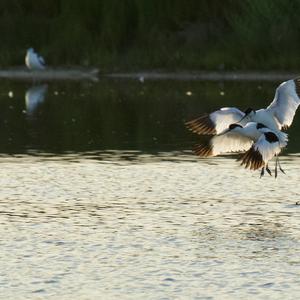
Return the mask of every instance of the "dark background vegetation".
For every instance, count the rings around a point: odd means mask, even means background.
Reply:
[[[154,69],[180,70],[185,69],[241,70],[250,69],[281,69],[298,70],[300,65],[299,51],[300,41],[300,1],[294,0],[222,0],[186,0],[45,0],[0,0],[0,66],[5,67],[23,64],[25,50],[32,46],[44,56],[49,64],[54,66],[71,65],[97,66],[104,71]]]

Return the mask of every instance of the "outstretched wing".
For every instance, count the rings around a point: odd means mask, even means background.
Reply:
[[[278,137],[273,131],[269,131],[262,134],[255,144],[244,154],[237,160],[241,160],[241,165],[243,165],[247,168],[254,170],[258,169],[262,167],[267,164],[269,160],[271,160],[274,156],[279,154],[281,150]]]
[[[236,123],[240,121],[244,117],[244,113],[238,109],[233,107],[230,108],[226,107],[211,113],[203,115],[193,120],[186,122],[187,128],[191,130],[191,131],[200,135],[213,135],[221,133],[228,128],[230,124]]]
[[[267,108],[267,110],[271,111],[277,119],[283,128],[287,128],[291,125],[296,111],[300,103],[300,78],[298,78],[293,80],[289,80],[280,84],[276,90],[274,99],[271,104]]]
[[[242,135],[242,134],[235,132],[228,131],[226,133],[212,137],[207,144],[200,144],[196,145],[194,151],[198,156],[203,157],[216,156],[220,154],[231,153],[236,152],[234,153],[246,151],[250,148],[253,143],[251,139]]]

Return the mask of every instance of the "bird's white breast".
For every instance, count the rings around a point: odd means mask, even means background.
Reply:
[[[28,52],[25,59],[26,66],[30,69],[34,69],[39,70],[44,69],[44,67],[40,62],[38,57],[36,53],[30,52]]]

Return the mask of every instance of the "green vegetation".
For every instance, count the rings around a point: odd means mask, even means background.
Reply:
[[[122,70],[159,69],[179,70],[186,69],[224,69],[228,70],[243,69],[298,69],[300,65],[299,51],[300,43],[300,0],[240,0],[192,0],[186,1],[176,0],[40,0],[1,0],[0,5],[0,66],[4,67],[23,64],[25,50],[31,46],[43,54],[50,65],[85,65],[98,66],[101,70],[110,71]]]

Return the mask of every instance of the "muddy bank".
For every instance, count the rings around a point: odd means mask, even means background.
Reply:
[[[87,80],[98,81],[98,69],[94,68],[90,68],[90,69],[78,67],[79,68],[58,69],[52,68],[48,68],[44,70],[30,70],[23,68],[10,69],[0,70],[0,78],[22,80],[64,80]]]

